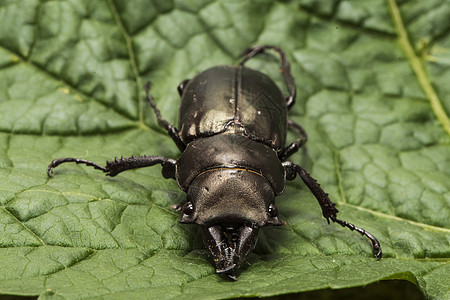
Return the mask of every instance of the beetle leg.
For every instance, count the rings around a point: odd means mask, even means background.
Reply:
[[[306,143],[307,139],[307,135],[304,129],[298,124],[293,121],[289,120],[288,121],[288,127],[291,128],[295,129],[298,133],[299,134],[299,138],[288,146],[283,149],[279,156],[280,160],[283,161],[285,160],[291,155],[298,151],[299,148]]]
[[[176,165],[177,161],[173,159],[170,159],[159,156],[141,156],[137,157],[133,156],[129,158],[121,158],[119,159],[115,158],[112,162],[107,161],[105,168],[93,162],[84,159],[70,158],[62,158],[53,160],[47,169],[47,174],[50,178],[53,173],[53,169],[63,163],[70,162],[74,162],[78,164],[84,164],[88,166],[91,166],[104,172],[108,176],[113,177],[122,172],[128,170],[139,168],[152,166],[158,164],[162,164],[162,173],[165,178],[170,178],[175,179]]]
[[[371,242],[375,257],[379,260],[382,256],[382,252],[380,244],[376,238],[370,233],[365,230],[343,220],[337,219],[336,215],[339,211],[335,208],[335,204],[329,199],[328,194],[324,192],[319,183],[313,178],[301,167],[289,161],[285,161],[283,165],[286,171],[286,179],[291,180],[295,179],[297,173],[301,178],[305,184],[310,190],[318,201],[322,209],[323,215],[327,220],[328,224],[330,219],[344,227],[346,227],[353,231],[356,231],[362,235],[367,237]]]
[[[168,131],[168,133],[179,149],[179,150],[183,152],[185,150],[186,146],[182,140],[181,140],[178,129],[172,125],[166,120],[161,115],[160,111],[157,107],[156,103],[153,98],[149,92],[150,86],[150,82],[145,83],[145,90],[147,99],[154,111],[159,125],[164,128]]]
[[[298,174],[306,185],[311,191],[321,206],[324,218],[326,218],[328,223],[330,223],[329,220],[333,215],[335,218],[338,211],[335,207],[335,203],[330,200],[328,196],[314,178],[313,178],[301,167],[289,161],[283,162],[286,172],[286,179],[291,180],[295,179],[296,175]]]
[[[382,252],[380,244],[376,238],[370,233],[365,230],[345,221],[335,218],[337,217],[331,216],[332,221],[337,223],[341,225],[342,227],[346,227],[353,231],[356,231],[362,235],[368,237],[372,244],[372,246],[374,253],[374,255],[379,261],[382,257]]]
[[[288,98],[286,98],[286,104],[289,110],[294,104],[296,97],[296,88],[294,79],[291,73],[290,63],[288,61],[284,52],[279,47],[267,45],[260,45],[258,46],[254,46],[245,50],[244,50],[242,59],[239,65],[244,65],[246,62],[258,54],[263,53],[266,49],[270,49],[276,51],[279,55],[281,59],[281,67],[280,71],[284,78],[286,86],[288,90],[289,94]]]
[[[78,164],[85,164],[85,165],[94,167],[94,169],[102,170],[103,172],[107,172],[107,169],[91,161],[85,160],[86,159],[68,158],[60,158],[52,161],[49,165],[47,169],[47,174],[50,178],[53,174],[53,169],[63,163],[70,162],[74,162]]]

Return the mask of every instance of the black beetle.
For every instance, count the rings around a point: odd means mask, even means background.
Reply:
[[[174,209],[182,211],[181,223],[193,223],[201,225],[205,244],[214,258],[217,273],[223,274],[236,281],[236,271],[255,246],[259,228],[268,225],[283,225],[277,216],[275,197],[283,193],[286,180],[292,180],[298,175],[318,200],[325,218],[370,238],[376,259],[380,259],[382,255],[380,244],[372,234],[336,217],[338,210],[317,182],[300,166],[285,160],[305,143],[307,136],[301,126],[287,119],[287,111],[295,103],[296,89],[285,53],[276,46],[255,46],[246,50],[239,66],[221,66],[210,68],[190,80],[183,81],[178,87],[181,100],[178,126],[179,130],[163,119],[149,91],[149,83],[145,86],[147,98],[156,115],[159,124],[165,128],[182,153],[178,160],[157,156],[145,156],[116,159],[103,167],[91,161],[73,158],[56,159],[48,166],[47,173],[51,177],[52,169],[63,163],[74,162],[88,165],[103,171],[110,177],[127,170],[161,164],[163,177],[175,179],[181,190],[187,193],[187,201],[183,206],[175,204]],[[245,62],[268,49],[276,51],[281,59],[281,70],[289,95],[286,99],[276,84],[265,74],[244,66]],[[288,127],[294,130],[300,135],[297,140],[285,147]]]

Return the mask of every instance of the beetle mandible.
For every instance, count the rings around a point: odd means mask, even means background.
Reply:
[[[178,129],[163,118],[149,92],[149,82],[145,87],[147,98],[156,115],[158,122],[168,133],[182,153],[178,160],[157,156],[143,156],[117,159],[107,162],[105,167],[84,159],[64,158],[53,160],[46,170],[49,177],[53,169],[63,163],[74,162],[93,167],[113,177],[124,171],[161,164],[163,177],[176,180],[180,189],[188,194],[184,206],[175,204],[174,208],[182,212],[180,223],[194,223],[203,227],[203,239],[214,260],[216,272],[236,281],[236,271],[256,244],[259,228],[268,225],[283,225],[276,213],[275,198],[283,193],[286,180],[292,180],[298,175],[318,200],[325,218],[357,232],[371,240],[375,258],[380,259],[382,255],[380,244],[374,236],[363,229],[337,218],[338,210],[318,183],[301,167],[286,159],[298,150],[307,140],[307,135],[301,126],[287,118],[287,112],[293,106],[296,96],[296,88],[285,53],[279,47],[265,45],[252,47],[244,51],[240,64],[236,66],[217,66],[202,72],[190,80],[185,80],[178,86],[181,102],[179,113]],[[246,61],[267,50],[273,50],[280,56],[282,73],[289,95],[285,98],[276,84],[267,75],[244,66]],[[298,139],[286,146],[287,129],[292,129],[298,133]]]

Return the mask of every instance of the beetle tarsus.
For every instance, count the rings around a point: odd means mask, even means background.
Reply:
[[[369,232],[352,224],[342,220],[336,218],[336,216],[330,216],[331,220],[339,224],[343,227],[345,227],[353,231],[357,231],[359,233],[363,236],[365,236],[371,241],[373,250],[374,251],[374,255],[379,261],[382,257],[382,252],[380,244],[378,240]]]
[[[61,159],[56,159],[52,161],[49,165],[47,169],[47,175],[52,178],[53,173],[53,169],[60,165],[60,164],[70,162],[74,162],[78,164],[84,164],[88,166],[94,167],[94,168],[105,172],[109,171],[107,169],[91,161],[83,159],[73,158],[59,158]]]

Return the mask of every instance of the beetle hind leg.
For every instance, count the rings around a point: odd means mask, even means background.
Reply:
[[[181,140],[178,129],[172,125],[166,120],[162,117],[160,110],[157,107],[156,103],[153,98],[149,91],[150,89],[150,82],[146,82],[145,87],[146,97],[156,116],[159,125],[167,130],[168,133],[179,149],[181,151],[185,151],[183,150],[187,147],[186,146],[182,140]]]

